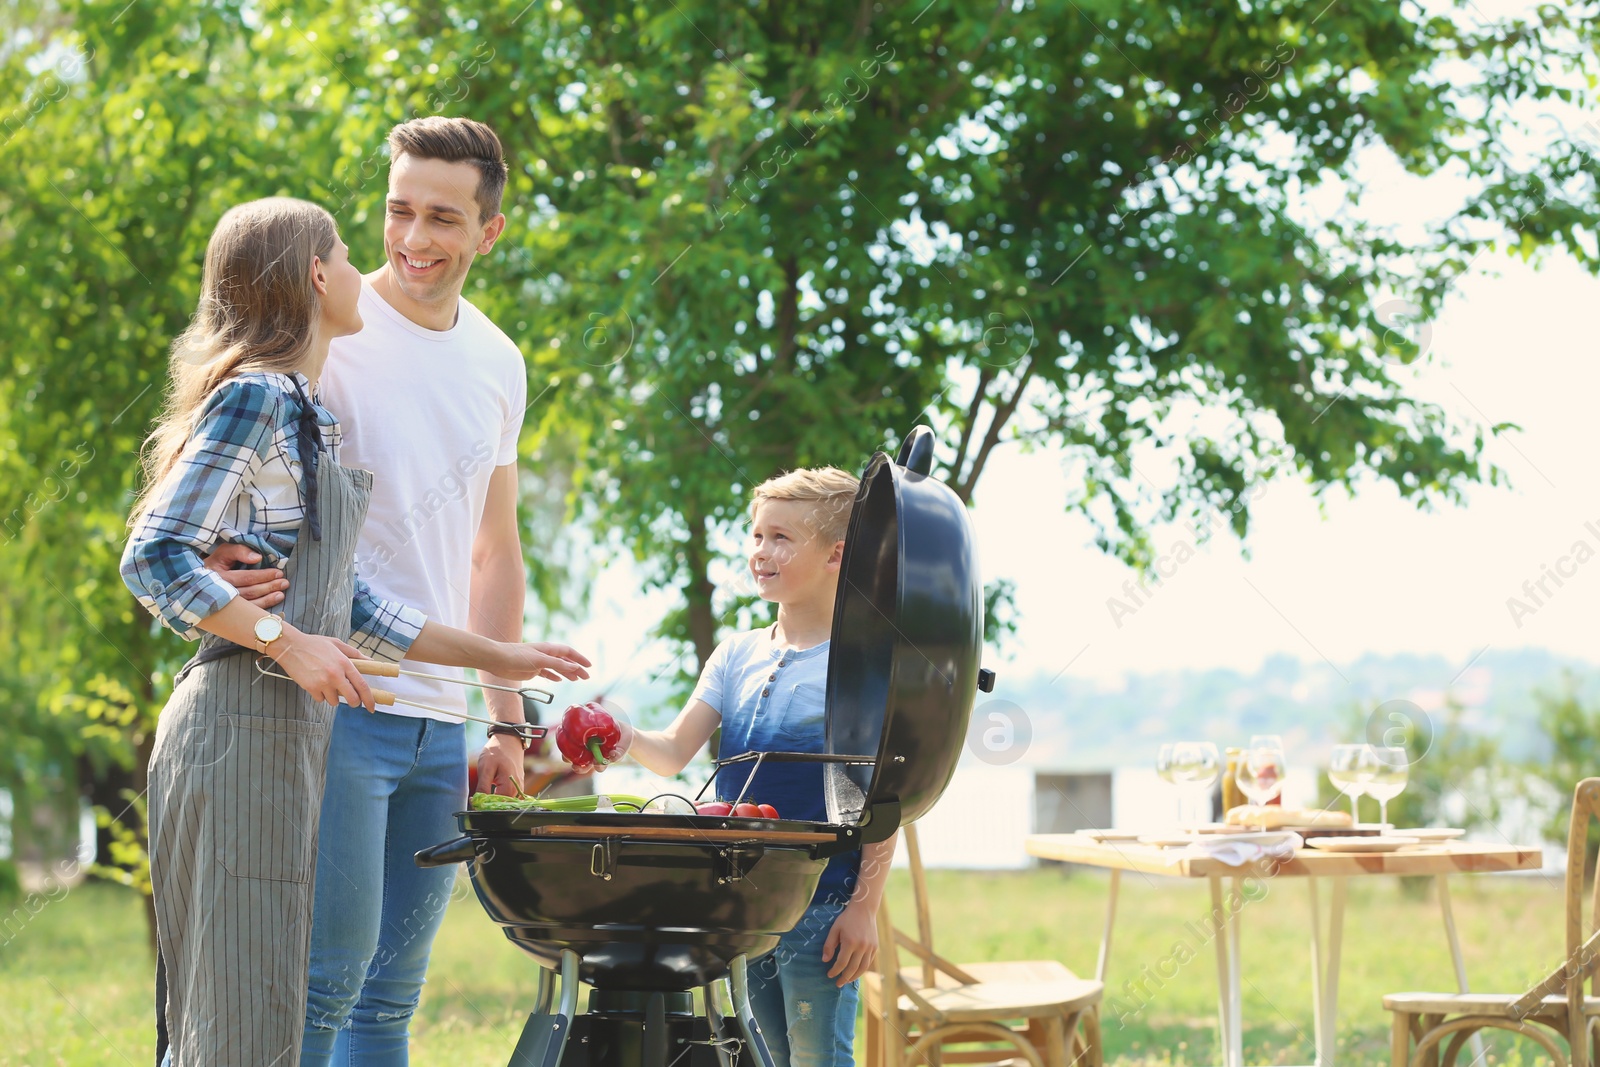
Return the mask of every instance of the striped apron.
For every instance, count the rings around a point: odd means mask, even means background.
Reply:
[[[299,1061],[304,1023],[318,825],[334,708],[313,698],[293,682],[258,674],[254,654],[207,633],[198,655],[180,672],[171,698],[161,713],[149,771],[149,853],[159,949],[157,999],[158,1029],[170,1045],[172,1067],[294,1067]],[[300,456],[316,456],[305,479],[307,513],[284,569],[290,587],[277,612],[302,632],[349,637],[355,548],[370,496],[371,473],[337,465],[321,447],[310,405],[305,403]]]

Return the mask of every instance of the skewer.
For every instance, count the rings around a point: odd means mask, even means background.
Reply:
[[[554,694],[535,687],[513,687],[479,681],[472,681],[403,669],[397,664],[383,661],[363,660],[352,660],[359,673],[373,676],[394,677],[402,675],[472,687],[508,692],[545,704],[553,704]]]
[[[547,736],[548,728],[526,722],[513,724],[476,716],[464,712],[439,707],[399,697],[393,692],[371,687],[370,692],[376,705],[389,706],[400,704],[458,719],[485,724],[511,727],[520,739],[530,744],[540,742]],[[292,681],[291,676],[267,669],[262,664],[264,657],[257,657],[254,665],[260,674]],[[375,664],[380,667],[393,667],[378,661],[352,661],[359,664]],[[382,671],[376,672],[360,671],[364,674],[374,673],[390,676],[394,675]],[[407,671],[398,673],[416,673]]]

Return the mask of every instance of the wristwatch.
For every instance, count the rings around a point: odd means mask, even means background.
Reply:
[[[282,619],[270,614],[260,619],[254,624],[253,631],[257,641],[259,654],[270,655],[269,649],[272,644],[283,636],[284,626]]]

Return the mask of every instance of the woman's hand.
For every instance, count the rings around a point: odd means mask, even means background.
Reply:
[[[518,681],[541,677],[553,681],[588,679],[589,675],[585,669],[593,664],[580,653],[566,645],[540,642],[517,643],[501,642],[497,662],[491,669],[492,673],[505,679]]]
[[[822,957],[824,962],[834,959],[834,965],[828,972],[828,977],[836,979],[837,985],[842,988],[871,969],[876,959],[878,944],[876,921],[872,909],[857,901],[852,901],[842,912],[831,928],[823,946]]]
[[[303,632],[286,626],[283,636],[269,646],[269,653],[292,679],[316,699],[329,704],[337,704],[341,699],[351,707],[361,706],[371,713],[376,709],[368,684],[351,661],[366,658],[358,649],[338,639]]]

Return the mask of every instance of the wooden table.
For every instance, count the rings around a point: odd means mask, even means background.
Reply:
[[[1460,872],[1482,873],[1541,869],[1543,860],[1540,847],[1451,842],[1380,854],[1332,853],[1303,848],[1284,860],[1259,860],[1239,867],[1183,849],[1124,842],[1102,842],[1075,834],[1034,834],[1027,839],[1027,852],[1036,857],[1110,869],[1110,888],[1096,975],[1105,982],[1122,871],[1209,881],[1212,906],[1210,937],[1216,947],[1219,1025],[1225,1067],[1243,1067],[1241,1011],[1240,915],[1251,898],[1245,891],[1245,882],[1284,877],[1306,878],[1312,913],[1311,959],[1317,1067],[1334,1067],[1338,985],[1347,879],[1354,875],[1435,875],[1445,931],[1460,992],[1469,992],[1449,895],[1448,874]],[[1332,880],[1326,937],[1321,912],[1319,883],[1324,877]],[[1224,898],[1223,879],[1231,880],[1231,892]]]

